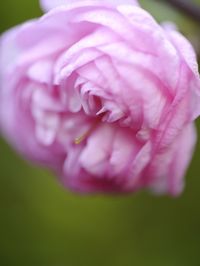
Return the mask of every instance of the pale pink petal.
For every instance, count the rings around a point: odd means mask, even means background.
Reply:
[[[50,167],[52,169],[59,169],[62,165],[64,157],[64,152],[63,147],[56,142],[53,143],[47,147],[41,145],[36,137],[35,132],[35,124],[31,114],[29,110],[28,103],[30,102],[24,102],[14,93],[9,91],[3,95],[1,99],[0,112],[0,125],[2,125],[1,130],[8,140],[24,157],[37,163],[43,165]],[[18,90],[17,94],[20,92]]]
[[[37,82],[44,83],[49,84],[47,83],[51,83],[52,79],[52,75],[53,63],[51,60],[40,60],[38,61],[30,67],[27,74],[29,78]]]
[[[118,176],[121,174],[124,180],[127,178],[129,170],[130,170],[130,166],[134,160],[141,147],[140,143],[132,136],[132,132],[129,130],[123,129],[119,129],[115,134],[112,144],[112,151],[110,157],[109,163],[110,167],[109,175],[112,177]]]
[[[115,133],[114,129],[110,127],[105,125],[105,126],[100,127],[93,133],[89,139],[86,147],[83,151],[80,158],[80,162],[83,168],[92,175],[95,175],[100,177],[106,175],[109,166],[108,161],[110,154],[112,144],[112,140]]]
[[[44,11],[49,11],[49,10],[54,8],[57,7],[64,5],[76,4],[83,5],[83,1],[86,3],[104,5],[110,5],[114,6],[123,5],[139,5],[137,0],[100,0],[63,0],[40,0],[41,7],[42,7]]]
[[[20,27],[21,26],[18,26],[4,33],[0,38],[0,64],[1,74],[2,78],[6,73],[8,69],[9,73],[11,68],[12,70],[13,66],[13,63],[14,65],[19,57],[21,51],[17,45],[16,41],[16,37],[19,31]]]
[[[161,152],[157,155],[152,164],[149,170],[148,175],[149,177],[152,176],[149,180],[151,188],[158,193],[169,193],[175,196],[181,193],[183,189],[184,185],[184,180],[183,178],[188,165],[190,163],[192,156],[195,144],[196,144],[196,130],[193,124],[189,124],[181,133],[169,149],[166,150],[166,152]]]
[[[191,81],[190,83],[192,88],[191,92],[194,94],[192,95],[194,106],[195,104],[196,108],[193,108],[193,118],[196,119],[200,114],[200,105],[196,104],[196,102],[200,100],[200,78],[199,74],[198,69],[197,57],[193,47],[192,46],[186,38],[182,35],[175,29],[166,24],[165,26],[164,24],[164,28],[170,39],[174,45],[178,52],[185,61],[186,63],[194,74],[195,75],[191,74]]]
[[[190,67],[193,72],[199,77],[197,59],[194,49],[187,39],[174,28],[170,27],[170,25],[166,24],[163,25],[163,26],[170,39],[178,51],[185,60]]]

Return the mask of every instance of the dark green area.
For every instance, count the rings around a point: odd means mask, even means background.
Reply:
[[[200,266],[200,260],[200,160],[200,144],[198,144],[194,158],[187,175],[186,189],[180,198],[174,199],[167,197],[155,197],[146,192],[138,193],[134,195],[125,197],[107,197],[103,196],[93,197],[89,196],[85,197],[76,195],[64,190],[52,175],[46,171],[32,166],[20,159],[8,146],[2,139],[0,145],[0,265],[7,266],[122,266]],[[8,0],[0,2],[0,31],[3,31],[14,25],[32,17],[39,16],[41,12],[37,0]],[[186,34],[193,42],[198,49],[200,32],[194,23],[172,10],[150,0],[142,0],[143,5],[154,14],[158,20],[174,20],[179,26],[180,30]]]

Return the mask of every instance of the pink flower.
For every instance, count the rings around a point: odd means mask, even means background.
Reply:
[[[162,27],[133,0],[119,0],[57,1],[43,0],[42,5],[48,13],[42,17],[10,30],[1,37],[0,62],[1,87],[0,92],[0,118],[2,131],[11,144],[27,158],[52,169],[59,175],[65,186],[79,192],[130,192],[145,187],[160,193],[169,193],[173,195],[180,193],[183,187],[183,177],[191,158],[196,138],[193,122],[200,113],[200,84],[195,53],[187,40],[168,25]]]

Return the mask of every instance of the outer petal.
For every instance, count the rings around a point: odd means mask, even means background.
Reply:
[[[40,2],[41,6],[44,11],[48,11],[54,8],[59,6],[72,4],[77,3],[79,2],[81,6],[82,4],[83,6],[83,1],[77,0],[40,0]],[[85,0],[85,3],[102,4],[102,3],[105,5],[119,6],[120,5],[139,5],[137,0],[104,0],[106,1],[100,0]]]
[[[198,72],[198,67],[196,55],[194,50],[192,46],[186,38],[181,34],[177,31],[176,30],[174,26],[170,24],[164,24],[163,28],[164,26],[165,31],[174,45],[175,47],[181,55],[184,58],[188,65],[197,76],[199,75]]]
[[[1,81],[0,79],[1,85],[0,85],[2,88],[2,77],[4,76],[8,69],[12,68],[12,65],[15,64],[16,61],[19,55],[19,50],[16,44],[15,40],[20,28],[18,25],[17,27],[13,28],[2,35],[0,39],[0,69]]]
[[[24,89],[23,87],[19,87],[16,91],[8,91],[1,96],[0,115],[0,123],[2,132],[11,144],[26,158],[36,162],[40,164],[45,165],[51,168],[56,169],[61,167],[64,154],[62,147],[57,143],[53,143],[47,147],[39,143],[36,137],[35,132],[35,124],[31,114],[29,111],[28,100],[26,104],[19,95],[20,91]]]
[[[157,193],[169,193],[176,196],[181,193],[184,186],[184,182],[183,178],[186,170],[191,160],[194,148],[196,141],[196,132],[194,124],[189,124],[184,128],[171,147],[165,151],[162,151],[157,154],[152,163],[147,174],[150,183],[150,187]]]
[[[200,107],[199,103],[200,97],[200,79],[198,70],[197,57],[195,52],[192,46],[188,40],[181,34],[177,31],[176,30],[174,26],[170,24],[164,24],[164,28],[170,40],[173,44],[177,50],[177,51],[191,70],[191,83],[193,95],[192,94],[191,98],[193,101],[193,119],[196,119],[200,114]]]
[[[61,146],[57,143],[53,143],[51,146],[47,147],[41,145],[36,138],[35,133],[35,126],[33,118],[30,111],[30,104],[31,86],[27,84],[27,80],[24,74],[26,66],[14,68],[19,61],[23,52],[23,49],[17,41],[18,36],[22,29],[32,24],[34,22],[29,22],[22,26],[13,28],[2,35],[0,41],[0,130],[13,146],[28,159],[36,161],[40,164],[45,164],[55,169],[59,168],[62,163],[64,153]],[[29,73],[33,76],[34,72],[33,68]]]

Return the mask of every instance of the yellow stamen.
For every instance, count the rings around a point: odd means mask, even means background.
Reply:
[[[90,131],[87,132],[79,137],[77,137],[74,141],[75,144],[78,145],[83,141],[84,141],[87,136],[88,136],[89,132]]]
[[[78,145],[88,137],[96,128],[98,124],[98,120],[96,120],[91,126],[88,130],[89,131],[87,131],[80,136],[76,138],[75,138],[74,142],[77,146]]]

